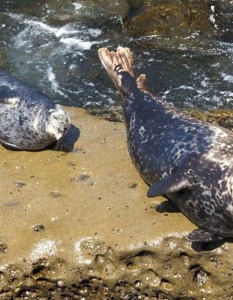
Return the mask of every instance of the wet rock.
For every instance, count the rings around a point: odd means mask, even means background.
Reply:
[[[96,0],[91,2],[94,3],[95,3],[96,6],[104,8],[107,11],[111,11],[115,13],[120,15],[122,18],[123,20],[128,15],[129,11],[129,4],[127,0],[112,1],[104,0]],[[85,1],[82,2],[85,3]]]
[[[142,8],[144,8],[142,7],[150,1],[147,0],[128,0],[129,5],[131,10],[131,14],[132,12],[133,14]]]
[[[0,11],[4,11],[7,10],[5,11],[12,9],[16,9],[18,8],[27,6],[31,4],[35,3],[35,1],[33,0],[2,0],[0,4]],[[43,1],[43,0],[39,1],[36,2],[44,2]]]
[[[3,242],[1,238],[0,239],[0,254],[6,253],[7,251],[7,245]]]
[[[81,174],[78,178],[78,180],[82,181],[86,181],[91,177],[89,175],[85,174]]]
[[[193,273],[193,280],[197,282],[200,287],[205,285],[207,283],[207,279],[211,274],[203,270],[201,266],[199,265],[193,265],[195,266],[191,266],[190,269]]]
[[[180,36],[184,36],[184,32],[189,36],[191,32],[200,31],[204,34],[211,34],[214,28],[212,23],[209,18],[211,10],[210,9],[210,2],[201,3],[197,1],[181,1],[177,2],[171,1],[159,1],[155,3],[152,0],[148,5],[144,5],[143,8],[140,8],[140,13],[135,13],[136,15],[129,19],[125,24],[129,33],[135,37],[138,37],[152,35],[164,35],[175,40]]]
[[[51,192],[50,191],[50,196],[54,198],[61,197],[62,195],[62,193],[60,191],[56,190]]]
[[[16,185],[16,187],[22,188],[26,186],[26,183],[24,182],[17,182]]]
[[[97,116],[101,116],[107,120],[109,121],[116,122],[124,122],[123,112],[121,107],[108,107],[110,108],[95,109],[91,109],[90,112],[93,115]]]
[[[218,2],[217,0],[216,13],[216,18],[218,26],[220,31],[220,35],[223,40],[227,42],[231,42],[233,41],[232,36],[232,32],[233,12],[233,5],[232,1],[220,0]]]
[[[224,0],[220,0],[216,1],[218,5],[219,9],[219,12],[224,13],[233,13],[233,5],[232,1]]]

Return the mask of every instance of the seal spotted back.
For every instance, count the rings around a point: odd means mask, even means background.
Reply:
[[[0,143],[9,148],[21,150],[39,150],[47,147],[51,144],[61,139],[67,132],[70,126],[70,118],[60,105],[56,104],[45,94],[31,86],[20,81],[4,71],[0,71]]]
[[[128,149],[133,162],[143,179],[149,184],[148,197],[152,197],[160,195],[165,195],[174,202],[187,217],[200,228],[189,234],[188,239],[193,242],[200,242],[217,241],[227,237],[233,237],[233,133],[217,126],[196,120],[174,108],[174,106],[150,94],[145,85],[145,75],[141,74],[135,81],[134,76],[134,66],[133,59],[130,49],[119,47],[116,52],[111,52],[106,48],[99,49],[99,57],[104,67],[120,93],[123,100],[122,104],[127,134]]]

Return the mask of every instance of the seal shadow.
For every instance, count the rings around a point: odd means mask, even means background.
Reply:
[[[166,196],[162,196],[168,200],[166,200],[164,201],[155,207],[156,211],[162,213],[181,213],[181,212],[178,206],[167,197]]]
[[[80,132],[79,128],[78,128],[72,124],[71,125],[68,131],[65,136],[58,141],[49,146],[49,149],[56,151],[68,152],[72,152],[74,148],[74,144],[76,143],[80,136]]]
[[[205,242],[191,242],[191,246],[194,251],[199,252],[207,251],[211,251],[218,248],[227,242],[229,243],[233,243],[233,238],[223,238],[223,239],[219,241]],[[155,207],[155,210],[160,213],[181,213],[181,212],[177,205],[173,202],[166,196],[162,196],[167,199]]]
[[[220,241],[210,242],[192,242],[191,245],[192,249],[197,252],[210,251],[214,250],[218,248],[227,242],[229,243],[233,243],[233,238],[225,238]]]

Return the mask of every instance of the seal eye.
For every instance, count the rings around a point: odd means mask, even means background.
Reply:
[[[70,121],[67,117],[66,120],[66,122],[64,126],[64,133],[65,135],[68,131],[70,127]]]

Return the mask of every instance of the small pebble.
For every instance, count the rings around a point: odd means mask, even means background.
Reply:
[[[45,230],[45,226],[41,224],[37,224],[32,227],[35,232],[41,232]]]

